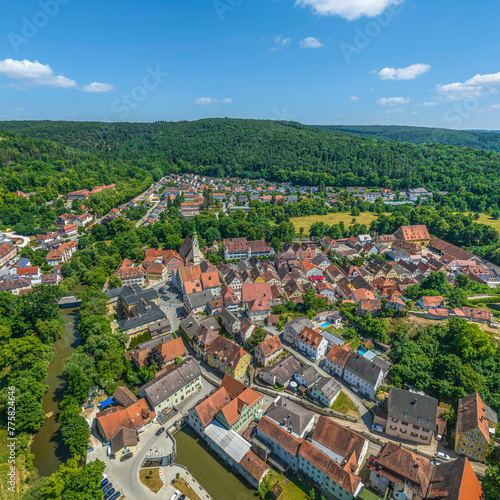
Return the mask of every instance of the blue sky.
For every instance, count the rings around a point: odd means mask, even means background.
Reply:
[[[500,129],[500,40],[497,35],[500,4],[497,0],[468,1],[458,0],[201,0],[179,1],[165,0],[131,1],[127,0],[18,0],[3,4],[0,25],[0,119],[44,119],[118,121],[192,120],[208,117],[228,117],[295,120],[307,124],[401,124],[467,129]]]

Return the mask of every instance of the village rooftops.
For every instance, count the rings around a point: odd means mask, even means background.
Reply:
[[[274,421],[277,425],[281,426],[285,425],[288,429],[291,426],[294,433],[300,436],[304,433],[314,419],[314,414],[291,401],[278,395],[276,400],[271,404],[265,414],[270,419]]]

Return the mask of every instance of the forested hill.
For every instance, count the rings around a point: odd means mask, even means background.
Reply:
[[[18,132],[38,139],[51,140],[75,150],[85,151],[112,165],[123,164],[135,169],[150,170],[155,178],[161,173],[184,171],[216,176],[230,175],[254,178],[262,177],[276,181],[290,181],[296,184],[317,185],[322,181],[331,186],[364,185],[368,187],[389,187],[395,189],[424,186],[429,189],[459,192],[463,189],[494,198],[500,197],[500,153],[454,146],[432,145],[417,145],[384,141],[316,128],[290,122],[226,119],[207,119],[193,122],[122,123],[66,122],[0,122],[0,129]]]
[[[149,177],[147,170],[130,166],[118,159],[104,159],[77,148],[49,140],[27,137],[23,135],[2,131],[0,126],[0,192],[11,192],[19,190],[26,192],[48,193],[50,198],[69,191],[105,184],[116,183],[125,178],[143,180]]]
[[[436,143],[445,145],[462,146],[478,149],[484,149],[490,151],[500,151],[500,133],[494,131],[490,132],[486,131],[466,131],[446,129],[404,126],[360,126],[326,125],[324,126],[316,126],[321,129],[353,134],[361,137],[400,142],[407,142],[417,144],[427,144]]]

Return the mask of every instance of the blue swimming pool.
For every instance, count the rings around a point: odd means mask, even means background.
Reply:
[[[320,326],[322,327],[320,328],[325,328],[331,325],[327,322],[322,323]]]
[[[358,352],[362,357],[367,351],[363,349],[358,349]]]

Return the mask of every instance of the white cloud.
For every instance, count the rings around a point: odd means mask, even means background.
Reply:
[[[53,71],[48,64],[42,64],[37,61],[32,62],[27,60],[19,61],[21,60],[6,59],[0,61],[0,73],[10,79],[21,80],[23,84],[14,86],[14,88],[26,88],[32,86],[47,86],[59,88],[77,88],[76,82],[61,75],[55,75]]]
[[[319,48],[324,47],[324,44],[320,42],[317,38],[312,37],[308,37],[300,41],[300,44],[301,48]]]
[[[414,64],[404,68],[392,68],[388,67],[384,68],[378,72],[379,78],[383,80],[411,80],[431,70],[431,66],[427,64],[418,64]]]
[[[493,104],[495,105],[490,105],[490,106],[484,109],[480,109],[476,111],[480,113],[493,111],[497,110],[500,110],[500,104]]]
[[[274,40],[275,46],[270,48],[270,50],[274,51],[278,50],[282,50],[291,43],[292,39],[288,37],[284,37],[283,35],[279,35],[274,38]]]
[[[372,17],[376,16],[380,14],[389,7],[401,4],[403,0],[296,0],[296,5],[304,7],[310,7],[315,14],[327,16],[339,16],[350,21],[355,20],[363,16]]]
[[[473,99],[492,94],[496,94],[500,85],[500,72],[493,74],[478,74],[464,82],[458,82],[436,86],[435,91],[438,99],[446,101],[458,101],[468,99]]]
[[[358,101],[359,99],[359,97],[357,96],[351,96],[350,99],[352,101]]]
[[[377,100],[377,103],[383,106],[397,106],[405,104],[409,104],[410,100],[409,98],[401,97],[391,97],[387,98],[385,97]]]
[[[438,105],[438,103],[433,101],[429,101],[431,102],[425,102],[418,104],[417,105],[417,106],[422,107],[432,107]]]
[[[90,84],[83,86],[82,89],[83,92],[96,93],[102,93],[116,90],[116,87],[114,85],[103,83],[94,82]]]
[[[195,104],[200,105],[207,105],[219,103],[220,104],[230,104],[233,102],[231,98],[227,98],[220,100],[212,98],[206,97],[201,97],[194,100]]]

